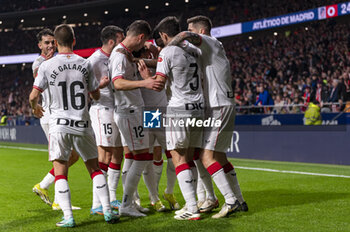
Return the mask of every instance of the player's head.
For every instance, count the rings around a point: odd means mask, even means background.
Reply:
[[[143,20],[137,20],[132,23],[132,24],[128,26],[127,33],[127,37],[130,41],[132,43],[133,49],[133,50],[137,51],[141,49],[144,45],[144,43],[148,40],[150,36],[152,31],[150,26],[149,23]]]
[[[154,29],[153,33],[153,37],[155,42],[158,47],[163,48],[164,48],[164,44],[161,38],[158,30],[156,29]]]
[[[112,47],[116,46],[117,45],[124,40],[124,33],[123,29],[113,25],[109,25],[109,26],[104,27],[101,32],[100,38],[103,45],[109,45]]]
[[[75,44],[75,39],[74,32],[71,26],[70,26],[66,24],[62,24],[58,26],[57,26],[54,31],[54,36],[56,41],[59,46],[72,48]]]
[[[167,45],[171,40],[174,37],[179,33],[181,32],[181,29],[179,21],[175,16],[169,16],[165,18],[161,20],[161,21],[156,27],[156,31],[158,31],[162,39],[164,44]]]
[[[188,27],[188,31],[194,32],[194,33],[210,35],[211,27],[212,29],[212,24],[211,20],[208,17],[200,15],[198,16],[192,17],[188,19],[187,18]]]
[[[56,48],[54,42],[54,34],[51,29],[46,28],[42,30],[36,35],[38,42],[38,46],[41,51],[43,55],[47,55],[50,52],[55,52]]]

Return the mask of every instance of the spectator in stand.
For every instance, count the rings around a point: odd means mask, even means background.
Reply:
[[[333,79],[332,83],[332,87],[330,91],[330,93],[328,97],[328,102],[337,103],[340,98],[340,91],[339,80],[337,79]]]
[[[305,91],[303,97],[304,103],[306,104],[310,102],[311,93],[311,89],[310,86],[306,86],[305,89]]]

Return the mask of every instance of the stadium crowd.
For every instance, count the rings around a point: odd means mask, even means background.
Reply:
[[[350,86],[349,75],[350,69],[348,49],[350,45],[350,29],[348,25],[327,20],[307,25],[307,29],[300,25],[294,29],[278,35],[261,36],[257,35],[249,41],[245,35],[223,39],[224,46],[231,62],[234,89],[237,106],[270,105],[276,106],[263,109],[250,110],[240,109],[240,113],[268,112],[281,113],[301,113],[307,107],[299,106],[314,100],[325,103],[336,103],[342,106],[326,106],[322,111],[338,111],[345,108],[345,102],[349,100],[350,94]],[[184,12],[183,18],[187,18],[187,14],[206,14],[212,17],[215,26],[239,21],[243,21],[320,6],[328,3],[321,3],[315,0],[306,2],[298,1],[289,2],[285,8],[278,7],[279,1],[265,1],[255,3],[251,1],[225,1],[219,6],[198,8],[193,12]],[[19,66],[15,72],[8,70],[8,66],[0,69],[1,110],[7,110],[7,115],[26,115],[31,116],[27,103],[27,99],[33,79],[30,73],[29,64],[27,68]],[[1,32],[0,43],[1,48],[0,55],[36,52],[38,51],[36,37],[37,30],[24,31],[17,29],[10,32]],[[100,41],[96,35],[104,25],[76,26],[77,44],[76,49],[100,46]],[[124,27],[130,22],[131,18],[125,17],[116,21],[109,21],[104,23],[111,24],[118,22],[117,25]],[[151,25],[158,21],[162,16],[158,15],[148,19]],[[282,107],[285,105],[299,105],[291,107]],[[259,9],[269,9],[265,12],[259,11]],[[269,6],[262,8],[263,2]],[[246,10],[237,10],[239,7]],[[247,10],[249,5],[251,9]]]
[[[266,1],[268,0],[258,1],[251,0],[245,1],[239,1],[221,0],[219,1],[206,1],[195,8],[185,8],[181,11],[173,12],[160,8],[155,15],[152,11],[129,12],[123,15],[119,15],[112,18],[101,18],[101,25],[92,25],[86,26],[82,25],[78,27],[74,28],[77,35],[77,44],[76,49],[92,47],[99,43],[98,38],[94,35],[98,34],[104,25],[117,25],[125,29],[135,18],[146,18],[152,27],[166,15],[174,15],[181,19],[186,19],[194,15],[206,15],[211,18],[214,26],[219,26],[238,22],[242,22],[289,13],[313,8],[330,4],[335,4],[343,1],[340,0],[331,1],[329,0],[324,1],[316,0],[305,1],[299,0],[286,2],[276,0]],[[24,30],[20,27],[7,31],[2,31],[0,38],[0,55],[5,55],[31,53],[38,52],[36,45],[36,40],[35,35],[41,30]],[[19,11],[27,9],[39,9],[33,6],[40,4],[45,5],[47,1],[42,0],[40,1],[22,1],[28,4],[17,4],[12,1],[6,1],[0,5],[5,9],[8,7],[9,11]],[[50,1],[50,6],[57,6],[71,4],[88,1],[89,0],[76,0],[72,1],[60,0]],[[186,28],[185,20],[182,20],[182,27]],[[49,27],[53,27],[51,24]]]
[[[350,27],[346,24],[338,24],[333,21],[314,23],[306,28],[300,27],[294,31],[287,31],[282,35],[261,37],[248,41],[245,35],[232,41],[226,41],[225,45],[232,67],[232,72],[236,97],[236,102],[239,106],[260,105],[276,105],[274,110],[278,113],[285,113],[289,112],[298,113],[306,108],[302,107],[280,107],[284,105],[291,105],[305,104],[314,100],[326,103],[337,103],[342,104],[341,108],[345,108],[343,103],[350,100],[350,88],[349,73],[350,69],[349,56],[349,37]],[[340,107],[331,107],[330,111],[337,111]]]

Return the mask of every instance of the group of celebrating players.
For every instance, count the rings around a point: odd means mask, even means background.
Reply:
[[[105,222],[116,223],[120,216],[143,217],[150,210],[141,206],[137,188],[142,174],[148,191],[151,203],[156,211],[161,212],[166,209],[159,197],[158,188],[163,168],[162,149],[167,155],[167,186],[162,197],[168,201],[171,209],[176,210],[174,218],[178,220],[200,220],[200,213],[209,212],[220,205],[213,189],[212,178],[225,200],[220,211],[211,218],[221,218],[239,210],[247,212],[248,208],[242,196],[234,168],[227,159],[226,152],[231,142],[235,117],[233,93],[231,83],[230,65],[221,42],[210,36],[211,20],[204,16],[196,16],[187,20],[188,31],[181,32],[179,21],[176,17],[169,16],[160,21],[152,32],[150,25],[144,20],[137,20],[127,28],[125,38],[123,29],[116,26],[105,26],[101,32],[102,47],[94,52],[87,60],[73,53],[75,42],[74,31],[69,25],[63,24],[56,27],[54,32],[46,28],[38,34],[38,45],[42,52],[33,64],[34,85],[29,100],[34,115],[41,118],[41,124],[49,142],[49,161],[53,161],[53,168],[32,190],[55,210],[62,210],[64,215],[63,220],[55,224],[60,227],[75,227],[72,210],[81,208],[71,206],[70,191],[67,180],[68,168],[81,156],[93,181],[93,201],[90,213],[104,215]],[[157,129],[145,129],[143,123],[143,114],[145,109],[152,109],[153,120],[163,115],[168,126]],[[204,120],[209,118],[220,121],[220,125],[203,128],[198,124],[179,126],[178,121],[187,119]],[[173,194],[176,178],[186,203],[181,209]],[[116,199],[116,191],[120,177],[122,175],[123,195],[121,202]],[[48,187],[55,182],[55,200],[51,202],[48,195]],[[159,109],[166,109],[166,114],[162,114]],[[121,170],[123,154],[125,159]],[[41,94],[42,104],[38,104]],[[92,106],[88,110],[89,100]],[[154,43],[148,42],[153,37]],[[54,56],[57,47],[58,54]]]

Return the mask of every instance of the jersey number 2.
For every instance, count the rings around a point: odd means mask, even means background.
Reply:
[[[75,87],[77,86],[81,88],[79,89],[84,89],[84,85],[82,82],[78,81],[75,81],[71,83],[70,88],[71,104],[73,109],[78,110],[80,110],[84,108],[85,106],[85,95],[82,93],[76,93],[75,91]],[[62,87],[63,104],[64,110],[68,110],[68,106],[67,89],[67,83],[65,82],[59,82],[58,85]],[[79,98],[80,100],[80,104],[77,104],[78,100]]]

